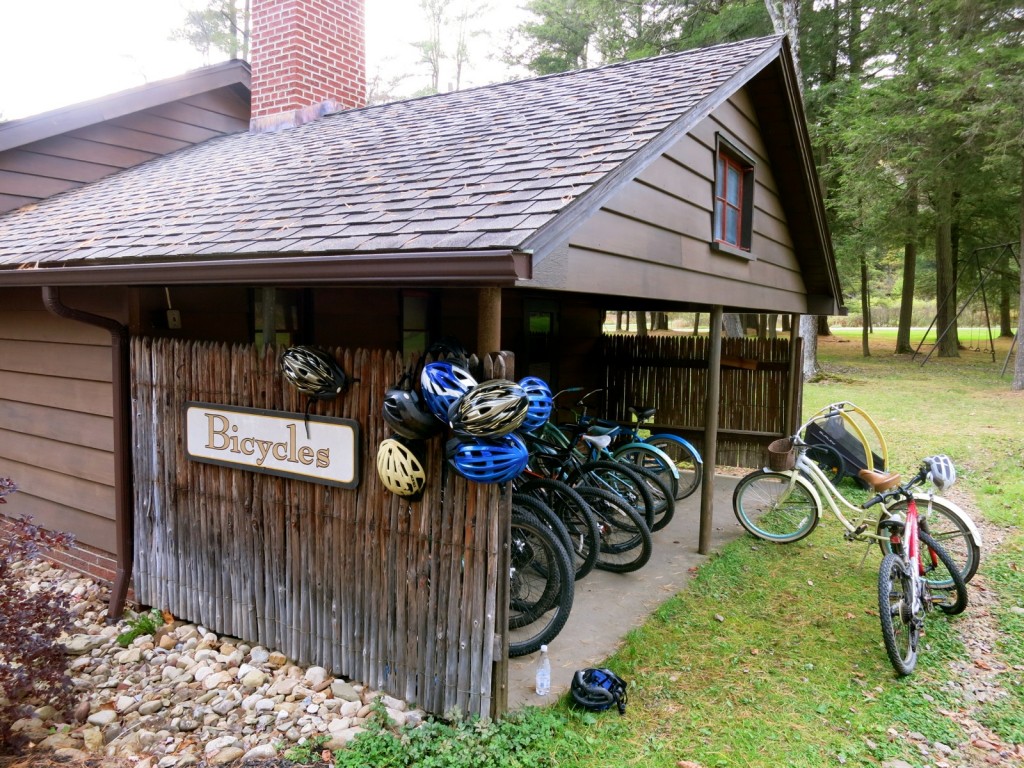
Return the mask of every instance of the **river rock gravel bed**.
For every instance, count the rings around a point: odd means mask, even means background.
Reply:
[[[320,666],[300,667],[277,651],[219,635],[199,625],[171,620],[149,635],[138,636],[124,648],[116,638],[132,626],[131,622],[106,623],[108,591],[88,578],[80,577],[40,561],[19,564],[20,576],[30,590],[54,588],[71,595],[74,630],[64,641],[68,654],[68,672],[74,682],[77,704],[65,717],[46,704],[12,726],[37,750],[75,761],[98,757],[120,758],[137,768],[179,768],[238,764],[277,758],[284,750],[311,737],[325,735],[327,749],[343,748],[361,732],[375,702],[383,706],[396,726],[417,725],[426,717],[424,711],[408,707],[406,702],[330,674]]]

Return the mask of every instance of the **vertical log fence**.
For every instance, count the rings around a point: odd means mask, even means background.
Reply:
[[[302,415],[305,399],[279,375],[278,350],[136,337],[131,347],[136,499],[134,583],[137,599],[219,632],[279,650],[299,664],[319,663],[337,675],[356,679],[440,714],[455,708],[468,715],[495,715],[504,708],[505,669],[501,657],[507,620],[507,541],[511,501],[495,487],[468,483],[453,472],[443,472],[443,438],[427,444],[428,485],[422,500],[411,503],[384,490],[375,470],[376,448],[389,432],[380,416],[383,394],[399,377],[403,366],[398,354],[380,351],[333,350],[354,383],[339,399],[315,403],[314,414],[357,420],[361,430],[359,486],[345,489],[191,461],[185,451],[185,402],[193,401],[282,411]],[[505,356],[483,360],[484,377],[505,375]]]
[[[606,411],[609,418],[626,422],[632,419],[627,409],[632,405],[644,405],[658,408],[655,419],[660,429],[681,433],[703,451],[702,434],[705,422],[705,393],[707,389],[709,338],[699,336],[657,336],[609,335],[604,337]],[[722,339],[721,389],[717,465],[753,467],[764,463],[764,446],[773,439],[790,433],[797,423],[788,408],[790,343],[787,338],[771,339]],[[800,407],[800,400],[796,397],[796,412]]]

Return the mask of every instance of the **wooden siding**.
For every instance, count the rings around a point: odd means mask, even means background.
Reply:
[[[637,297],[695,305],[720,304],[728,308],[799,313],[806,309],[805,286],[765,144],[752,103],[745,91],[740,91],[647,167],[569,237],[568,247],[546,258],[563,261],[562,265],[538,264],[537,281],[549,287],[620,297]],[[751,259],[719,252],[711,249],[714,170],[716,134],[720,134],[752,157],[756,164]]]
[[[639,405],[657,408],[655,422],[662,431],[676,432],[688,438],[701,451],[706,414],[709,338],[700,336],[657,336],[609,335],[604,338],[602,357],[605,363],[606,411],[610,419],[630,422],[629,406]],[[766,444],[777,437],[789,434],[794,415],[787,413],[787,389],[790,349],[789,339],[723,339],[717,464],[727,466],[755,467],[764,465]]]
[[[91,182],[110,174],[167,153],[225,134],[248,130],[248,104],[232,89],[226,87],[95,124],[83,126],[61,135],[49,137],[0,152],[0,212],[7,211]]]
[[[0,474],[15,478],[21,489],[12,513],[32,515],[44,527],[73,533],[80,542],[109,551],[114,541],[114,477],[110,335],[99,328],[58,318],[43,310],[37,293],[6,292],[0,315]]]
[[[428,441],[428,487],[422,500],[411,503],[384,490],[375,471],[376,446],[388,433],[380,413],[384,390],[400,377],[400,355],[376,351],[335,351],[344,369],[357,380],[342,398],[317,403],[314,413],[358,420],[362,431],[360,486],[345,490],[188,461],[182,445],[184,402],[194,400],[302,413],[306,403],[279,373],[277,349],[139,338],[132,341],[136,498],[134,587],[140,600],[217,630],[277,649],[299,663],[317,663],[440,713],[456,708],[467,714],[489,715],[504,691],[504,667],[492,678],[508,615],[497,601],[502,573],[509,578],[504,545],[510,518],[510,497],[494,487],[472,484],[443,469],[443,440]]]

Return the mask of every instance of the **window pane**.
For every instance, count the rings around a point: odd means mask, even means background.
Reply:
[[[741,179],[741,175],[738,169],[734,166],[729,166],[727,176],[727,199],[730,204],[734,206],[739,206],[740,202]]]
[[[726,212],[726,234],[724,239],[729,243],[735,245],[739,245],[739,210],[729,207]]]
[[[723,236],[722,227],[722,221],[723,205],[722,201],[716,199],[714,209],[714,240],[721,240]]]
[[[715,193],[717,197],[724,197],[725,169],[725,165],[724,158],[719,154],[717,161],[716,182]]]

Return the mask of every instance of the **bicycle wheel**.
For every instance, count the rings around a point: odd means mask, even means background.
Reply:
[[[703,466],[698,453],[689,443],[673,435],[653,435],[645,441],[668,455],[675,464],[678,471],[678,489],[675,496],[677,500],[685,498],[693,494],[700,484],[702,479]]]
[[[654,500],[645,482],[634,469],[624,463],[605,460],[594,460],[580,465],[573,469],[567,480],[574,488],[584,485],[610,491],[623,499],[644,518],[650,528],[654,523]]]
[[[811,533],[818,523],[820,515],[819,502],[811,486],[799,473],[774,471],[763,469],[751,473],[742,478],[735,488],[733,496],[733,510],[740,524],[753,535],[764,540],[780,543],[788,543],[798,541]]]
[[[921,560],[923,564],[927,600],[948,615],[955,615],[963,612],[967,606],[968,600],[966,584],[960,574],[955,563],[943,547],[928,534],[919,529],[919,536],[921,547]],[[947,583],[951,586],[940,586]]]
[[[549,527],[556,536],[567,553],[572,553],[573,549],[572,541],[565,525],[553,510],[543,501],[528,494],[513,492],[512,497],[513,510],[520,510],[532,513],[543,523]]]
[[[581,579],[593,570],[597,561],[599,542],[598,526],[592,512],[586,502],[577,491],[562,481],[546,478],[535,478],[519,484],[516,489],[517,493],[527,494],[541,501],[549,507],[564,525],[571,540],[571,546],[568,551],[571,557],[576,580]]]
[[[843,478],[845,473],[843,459],[837,451],[829,445],[819,444],[810,446],[806,453],[807,458],[818,466],[833,485],[837,485]]]
[[[654,522],[649,527],[652,533],[659,531],[669,524],[674,517],[675,507],[675,499],[671,490],[665,483],[662,476],[642,467],[634,467],[647,484],[654,502]]]
[[[977,572],[981,559],[981,548],[975,541],[970,527],[964,518],[964,513],[942,499],[932,499],[930,513],[923,515],[929,501],[925,498],[917,499],[919,509],[922,513],[920,528],[940,544],[956,565],[965,583],[969,582]],[[907,500],[900,499],[883,511],[877,529],[878,533],[884,535],[882,523],[887,515],[902,521],[906,519]],[[889,541],[885,539],[879,542],[883,555],[893,550]],[[950,588],[951,582],[940,583],[929,577],[929,583],[940,588]]]
[[[512,514],[509,616],[509,657],[515,657],[532,653],[555,638],[564,626],[571,610],[574,596],[574,583],[569,556],[562,548],[549,528],[530,513],[519,511]]]
[[[648,562],[653,550],[653,541],[644,519],[621,498],[610,492],[593,488],[583,487],[579,489],[597,518],[600,531],[600,545],[596,568],[603,570],[620,573],[636,571]]]
[[[616,460],[625,461],[632,465],[643,469],[656,475],[659,479],[669,490],[670,496],[674,501],[678,492],[678,472],[669,456],[656,447],[649,444],[633,442],[621,447],[613,452],[613,456]]]
[[[907,567],[902,557],[894,553],[888,553],[883,559],[879,570],[878,587],[878,605],[882,634],[887,654],[898,675],[906,676],[912,673],[916,664],[918,644],[920,633],[920,618],[914,615],[913,607],[910,603],[910,580],[912,576],[907,573]]]

